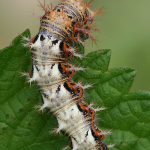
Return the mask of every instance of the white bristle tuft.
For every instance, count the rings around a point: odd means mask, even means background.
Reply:
[[[60,130],[61,129],[57,128],[51,131],[48,131],[50,132],[48,133],[55,134],[59,133],[60,135]]]
[[[40,105],[35,105],[34,108],[39,110],[36,111],[42,111],[43,112],[44,111],[46,107],[43,107],[43,104],[42,106]]]
[[[108,108],[102,107],[100,108],[93,109],[96,111],[99,111],[107,109]]]
[[[92,87],[89,83],[88,85],[82,86],[83,89],[88,89],[86,88]]]
[[[75,68],[76,71],[81,71],[79,70],[84,71],[85,71],[86,68],[78,67],[80,68]]]
[[[79,57],[81,60],[83,57],[83,55],[75,53],[74,52],[74,56]]]
[[[106,147],[110,148],[108,147],[114,147],[115,145],[116,144],[111,144]]]
[[[43,111],[46,107],[47,106],[43,105],[39,107],[41,108],[39,110]]]
[[[94,105],[94,102],[93,102],[88,105],[91,107]]]
[[[28,43],[22,45],[25,47],[29,47],[31,45]]]
[[[32,81],[36,81],[32,78],[29,78],[31,79],[26,82],[29,82],[31,84]]]
[[[36,105],[32,108],[38,109],[41,108],[41,105]]]
[[[75,85],[83,87],[80,81],[77,81],[79,82]]]
[[[69,146],[66,147],[61,150],[63,150],[69,149]]]
[[[19,72],[21,75],[21,77],[24,76],[30,77],[29,74],[30,73]]]
[[[26,37],[22,36],[23,40],[30,42],[32,40],[28,37]]]
[[[107,135],[112,133],[111,130],[107,132],[105,131],[101,132],[100,135]]]
[[[71,52],[75,52],[75,48],[71,47],[66,50],[69,50]]]

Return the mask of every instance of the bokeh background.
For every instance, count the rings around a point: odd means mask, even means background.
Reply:
[[[98,29],[100,29],[101,34],[93,32],[94,36],[98,39],[97,45],[92,43],[90,40],[86,41],[85,53],[89,53],[88,52],[106,48],[112,49],[112,54],[109,68],[118,67],[131,67],[137,69],[137,74],[134,81],[131,91],[140,90],[145,90],[150,91],[150,0],[93,0],[91,9],[93,10],[99,6],[100,7],[104,6],[106,8],[102,16],[98,16],[95,24]],[[39,6],[38,0],[5,0],[0,0],[0,49],[10,44],[14,37],[21,33],[26,29],[29,28],[31,32],[32,37],[38,32],[39,26],[39,19],[34,16],[34,13],[42,16],[43,12]],[[45,0],[46,5],[49,5],[50,3],[57,4],[60,0]],[[39,0],[43,4],[44,0]]]

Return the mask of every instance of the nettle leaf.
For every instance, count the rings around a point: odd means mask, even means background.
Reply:
[[[38,112],[34,107],[35,105],[39,105],[41,101],[41,95],[34,84],[30,87],[30,83],[24,83],[28,80],[24,77],[19,77],[21,76],[19,72],[29,72],[31,67],[31,56],[28,48],[23,47],[23,40],[22,36],[17,36],[10,45],[10,46],[5,48],[0,51],[0,149],[5,150],[31,150],[29,149],[36,150],[43,150],[47,149],[56,150],[61,149],[67,145],[68,145],[68,137],[56,135],[53,135],[47,132],[56,128],[56,119],[47,111],[42,112]],[[29,30],[26,30],[22,35],[26,37],[30,36]]]
[[[79,71],[74,75],[73,80],[76,82],[80,82],[83,84],[89,84],[93,86],[85,90],[85,102],[90,103],[94,102],[94,108],[99,107],[105,107],[108,109],[98,112],[97,113],[97,125],[100,129],[109,131],[111,130],[112,134],[108,135],[104,138],[104,142],[108,144],[115,144],[112,150],[150,150],[150,92],[140,91],[128,93],[136,73],[135,69],[129,68],[115,68],[107,70],[108,68],[110,58],[111,50],[106,49],[89,53],[82,61],[80,58],[74,57],[70,62],[77,66],[85,68],[85,71]],[[56,128],[56,120],[46,109],[43,113],[38,111],[33,107],[41,103],[41,95],[34,84],[30,85],[29,83],[24,83],[28,80],[24,77],[20,77],[19,72],[29,72],[31,67],[31,56],[28,48],[23,46],[24,41],[21,35],[17,36],[10,45],[11,46],[5,48],[0,51],[0,149],[7,150],[47,150],[45,149],[55,150],[62,149],[68,145],[68,137],[61,135],[53,135],[48,132]],[[84,52],[84,48],[81,44],[77,44],[78,53],[83,54]],[[26,37],[30,37],[30,33],[27,29],[22,35]]]

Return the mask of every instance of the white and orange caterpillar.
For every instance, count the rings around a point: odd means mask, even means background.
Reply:
[[[89,86],[84,86],[77,84],[72,81],[72,78],[75,72],[79,70],[83,70],[83,68],[76,68],[71,64],[66,62],[74,56],[80,57],[80,55],[75,53],[75,48],[71,47],[75,42],[79,42],[83,44],[80,38],[85,39],[89,38],[93,41],[95,41],[94,37],[91,35],[90,31],[91,29],[96,30],[92,25],[93,20],[95,15],[101,13],[103,8],[94,12],[89,9],[88,6],[90,2],[86,4],[82,4],[82,0],[62,0],[62,2],[52,9],[53,8],[46,8],[40,4],[43,9],[45,13],[40,19],[40,28],[38,34],[33,38],[29,40],[29,45],[32,56],[32,68],[29,74],[29,82],[34,81],[42,95],[42,105],[40,106],[40,110],[47,108],[57,119],[58,127],[54,132],[61,132],[69,137],[69,147],[75,150],[108,150],[108,146],[102,142],[104,136],[108,132],[104,132],[97,127],[95,121],[95,117],[96,111],[102,110],[105,108],[95,109],[90,106],[86,105],[84,101],[84,88],[87,88]]]

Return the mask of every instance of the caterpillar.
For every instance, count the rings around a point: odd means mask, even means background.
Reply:
[[[91,25],[94,20],[94,15],[102,13],[103,8],[99,9],[94,12],[89,9],[90,2],[82,5],[82,0],[62,0],[62,2],[53,8],[51,7],[46,8],[40,2],[40,5],[46,13],[40,18],[40,27],[39,31],[37,35],[31,39],[26,39],[29,41],[28,45],[30,49],[32,60],[32,67],[30,72],[28,75],[30,84],[33,80],[36,85],[42,96],[42,103],[39,109],[42,110],[46,108],[57,118],[57,126],[59,127],[52,132],[61,132],[69,137],[69,146],[64,149],[69,147],[74,150],[108,150],[108,146],[104,143],[102,141],[104,137],[107,132],[103,131],[96,126],[96,111],[106,109],[104,108],[93,109],[91,105],[89,107],[84,101],[84,89],[89,87],[90,85],[83,86],[79,83],[75,83],[72,78],[75,73],[75,71],[84,70],[84,68],[78,68],[69,63],[68,61],[75,56],[78,57],[83,57],[76,53],[76,49],[74,47],[74,43],[78,42],[84,44],[81,39],[85,40],[89,38],[93,41],[96,39],[91,35],[90,29],[98,30]]]

